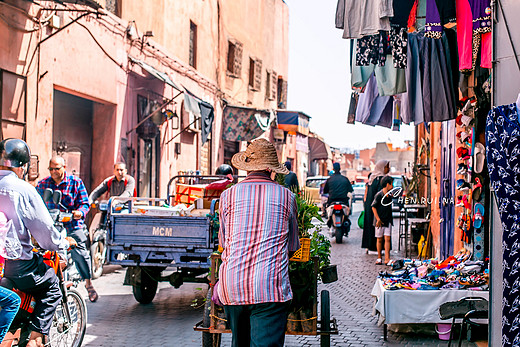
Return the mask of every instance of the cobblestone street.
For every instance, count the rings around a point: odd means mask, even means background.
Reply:
[[[122,285],[125,270],[117,267],[109,267],[109,272],[94,282],[101,296],[97,303],[87,303],[89,321],[84,346],[201,346],[201,333],[193,331],[193,325],[202,319],[202,308],[190,307],[194,299],[202,299],[205,295],[207,285],[185,284],[179,289],[175,289],[167,283],[160,284],[158,292],[152,304],[148,305],[140,305],[133,298],[131,287]],[[355,227],[347,241],[339,245],[332,241],[332,264],[338,264],[338,282],[320,286],[320,290],[326,289],[330,291],[331,301],[331,315],[337,319],[340,333],[331,337],[331,345],[336,346],[447,346],[447,343],[439,340],[436,335],[421,335],[389,333],[387,343],[383,339],[383,328],[377,325],[377,319],[372,315],[373,299],[370,295],[377,273],[384,267],[374,265],[376,254],[366,254],[360,247],[362,231]],[[296,347],[303,346],[320,346],[319,337],[313,336],[286,336],[286,346]],[[230,346],[230,334],[225,334],[222,340],[222,346]],[[357,203],[352,221],[356,221],[362,205]],[[397,250],[397,235],[393,235],[394,249]],[[474,346],[465,342],[464,346]],[[392,252],[392,257],[399,257]],[[82,293],[87,293],[81,288]]]

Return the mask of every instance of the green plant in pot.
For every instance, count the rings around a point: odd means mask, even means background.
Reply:
[[[317,321],[314,315],[314,304],[316,300],[316,281],[314,267],[314,260],[302,262],[292,261],[289,264],[289,273],[293,297],[290,310],[290,315],[288,323],[288,330],[295,331],[312,332],[316,330],[316,325]],[[299,234],[301,242],[310,242],[311,258],[317,255],[319,266],[323,258],[324,263],[329,261],[324,248],[320,246],[321,238],[315,238],[313,253],[313,239],[315,235],[319,235],[312,221],[314,217],[322,221],[319,209],[305,192],[300,191],[295,193],[296,201],[297,205]],[[330,241],[329,243],[329,254],[330,256]],[[311,233],[312,229],[315,232]],[[321,251],[321,258],[319,253]]]

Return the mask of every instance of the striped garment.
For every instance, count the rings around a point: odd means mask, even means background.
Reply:
[[[288,251],[296,251],[299,247],[296,200],[293,193],[273,181],[266,174],[252,173],[242,182],[224,191],[220,199],[220,220],[219,243],[223,247],[222,262],[219,272],[219,284],[217,289],[220,301],[226,305],[244,305],[271,302],[285,302],[292,299],[292,293],[289,281],[288,268]]]
[[[78,177],[65,173],[64,178],[57,186],[51,176],[41,180],[36,187],[39,194],[43,197],[45,189],[49,188],[53,190],[60,190],[62,193],[61,205],[66,208],[66,210],[50,201],[45,203],[48,209],[59,209],[63,211],[71,212],[77,210],[83,214],[83,218],[79,219],[73,219],[71,222],[63,223],[68,232],[72,232],[73,230],[82,228],[85,223],[85,218],[90,208],[87,191],[82,180]]]

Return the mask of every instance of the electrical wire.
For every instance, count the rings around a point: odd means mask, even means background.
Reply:
[[[81,23],[79,22],[77,22],[77,24],[85,29],[90,35],[94,41],[102,51],[108,58],[122,69],[126,71],[122,63],[120,63],[111,56],[104,48],[99,42],[94,35],[90,30],[90,29]]]

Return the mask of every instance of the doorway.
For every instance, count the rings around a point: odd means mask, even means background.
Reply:
[[[67,167],[67,173],[75,175],[82,179],[86,187],[87,191],[91,191],[91,174],[92,152],[93,120],[93,114],[94,102],[87,99],[75,96],[58,90],[54,90],[53,107],[53,132],[52,145],[53,153],[61,156],[65,159]]]

